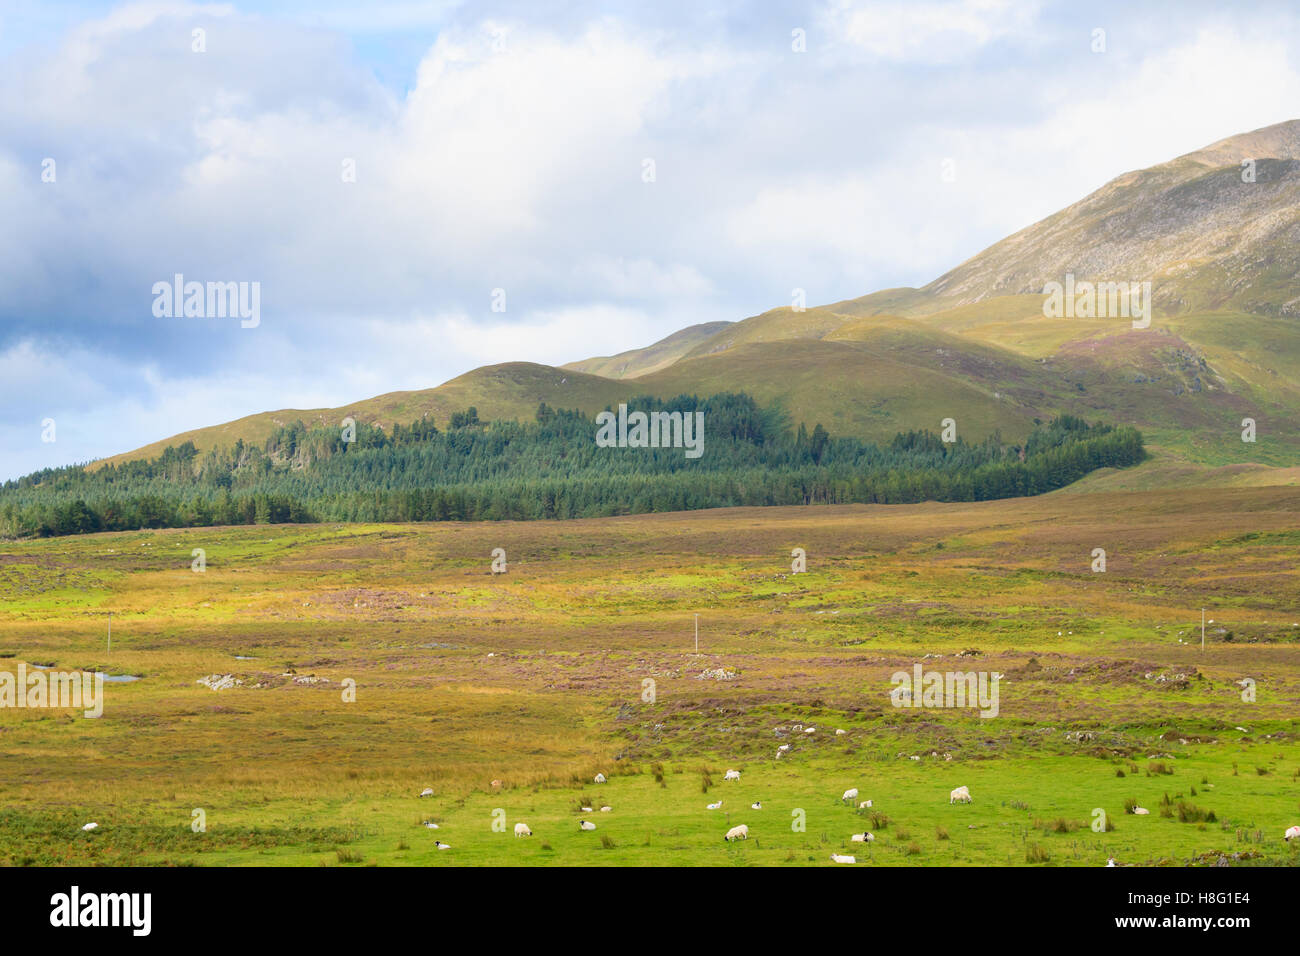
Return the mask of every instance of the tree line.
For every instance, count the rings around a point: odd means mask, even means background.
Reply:
[[[1039,426],[1021,444],[1006,444],[997,433],[978,443],[945,442],[929,431],[905,431],[883,444],[829,435],[823,425],[791,427],[779,407],[764,407],[742,392],[700,397],[686,394],[666,401],[643,395],[627,402],[636,411],[704,411],[706,439],[703,457],[688,460],[677,448],[604,448],[596,446],[594,420],[582,412],[539,406],[532,421],[481,421],[475,407],[453,414],[442,431],[428,418],[389,429],[358,422],[349,429],[305,426],[301,421],[279,428],[261,445],[243,442],[201,452],[190,442],[168,447],[156,458],[95,467],[75,466],[40,471],[0,485],[0,537],[44,536],[151,528],[272,523],[560,519],[734,506],[984,500],[1038,494],[1065,486],[1097,468],[1131,466],[1146,457],[1140,432],[1063,416]]]

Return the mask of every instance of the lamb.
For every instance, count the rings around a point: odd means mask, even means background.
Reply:
[[[969,791],[966,786],[961,786],[951,791],[950,796],[950,804],[957,802],[970,803],[972,799]]]
[[[520,822],[515,824],[514,831],[515,837],[532,836],[532,832],[526,823]]]
[[[747,825],[742,824],[730,829],[725,836],[725,840],[729,842],[738,839],[747,839],[749,834]]]
[[[741,775],[738,770],[730,769],[725,772],[724,779],[726,781],[736,781],[740,780]]]

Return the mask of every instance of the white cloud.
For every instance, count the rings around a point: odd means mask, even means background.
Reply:
[[[874,57],[897,62],[944,62],[970,57],[987,45],[1002,38],[1024,34],[1038,16],[1039,3],[1013,0],[891,0],[885,3],[874,0],[834,0],[823,13],[823,27],[834,43],[843,43],[859,49]]]

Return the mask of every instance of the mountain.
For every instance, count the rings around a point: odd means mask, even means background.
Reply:
[[[1300,449],[1300,245],[1300,120],[1231,137],[1158,166],[1121,175],[1078,202],[1002,240],[921,288],[896,288],[808,309],[777,308],[742,320],[694,325],[646,347],[553,368],[519,361],[477,369],[432,389],[383,395],[336,409],[280,410],[180,435],[113,459],[153,458],[167,445],[190,439],[200,448],[261,441],[279,424],[338,422],[345,416],[387,427],[429,414],[440,424],[456,411],[476,405],[481,418],[530,419],[540,402],[590,413],[642,393],[658,396],[743,391],[782,408],[791,424],[821,422],[834,434],[879,440],[910,429],[937,429],[950,416],[969,441],[1000,431],[1005,439],[1023,438],[1035,424],[1062,413],[1142,428],[1154,453],[1183,477],[1192,472],[1233,476],[1294,464]],[[1155,309],[1150,328],[1135,330],[1126,318],[1045,318],[1043,288],[1069,273],[1080,281],[1151,282]],[[1256,419],[1257,442],[1241,441],[1242,419]]]
[[[1152,168],[1120,175],[1085,199],[997,243],[924,287],[922,292],[949,305],[969,304],[998,296],[1041,292],[1045,284],[1072,272],[1079,279],[1153,282],[1157,307],[1172,312],[1229,308],[1261,314],[1293,315],[1300,311],[1300,292],[1295,279],[1300,267],[1300,121],[1291,121],[1229,138]]]
[[[689,352],[699,342],[708,339],[721,330],[733,324],[729,321],[716,321],[687,327],[647,347],[623,352],[611,357],[598,357],[565,364],[562,368],[615,379],[633,378],[653,372],[668,366]]]

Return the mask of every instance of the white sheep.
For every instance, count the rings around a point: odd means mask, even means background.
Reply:
[[[856,800],[859,795],[859,790],[856,788],[850,788],[843,793],[841,800],[846,802],[849,801]]]
[[[724,781],[738,781],[741,777],[740,771],[732,769],[728,769],[724,776]]]
[[[957,802],[970,803],[972,799],[968,787],[961,786],[951,791],[950,796],[950,804]]]
[[[856,864],[856,856],[831,853],[830,859],[835,863],[842,864]]]
[[[1112,857],[1110,857],[1105,865],[1107,867],[1115,867],[1116,865],[1115,859]]]
[[[96,822],[91,822],[84,825],[81,829],[84,831],[90,831],[98,828],[99,824]]]
[[[525,822],[516,822],[514,829],[514,833],[515,837],[532,836],[532,832]]]
[[[757,801],[751,805],[751,809],[756,810],[761,810],[762,808],[761,802]]]
[[[432,788],[426,788],[418,795],[421,797],[430,797],[434,796],[434,792]]]
[[[870,833],[860,833],[852,835],[851,842],[858,842],[867,843],[874,842],[874,834]]]
[[[612,807],[607,805],[600,808],[600,812],[612,812]]]
[[[450,845],[443,843],[439,841],[435,840],[435,845],[436,849],[441,850],[451,849]]]
[[[1300,838],[1300,826],[1290,826],[1285,832],[1285,840],[1290,841],[1290,840]]]
[[[585,820],[581,820],[580,823],[580,829],[584,831],[593,831],[597,828],[595,824]]]
[[[708,804],[706,809],[713,810],[720,809],[722,805],[722,801],[720,800],[715,803]]]
[[[431,821],[424,821],[423,826],[429,829],[439,829],[439,824]]]
[[[593,808],[588,806],[581,807],[581,812],[593,812]]]
[[[725,836],[725,841],[732,841],[738,839],[748,839],[749,831],[747,825],[742,824],[730,829]]]
[[[873,801],[869,799],[864,801],[859,804],[859,809],[865,809],[873,807]]]
[[[597,784],[603,784],[607,782],[607,779],[603,773],[597,773],[594,778],[594,782]]]
[[[1139,807],[1134,807],[1133,814],[1138,815],[1149,815],[1149,810],[1145,808]]]

